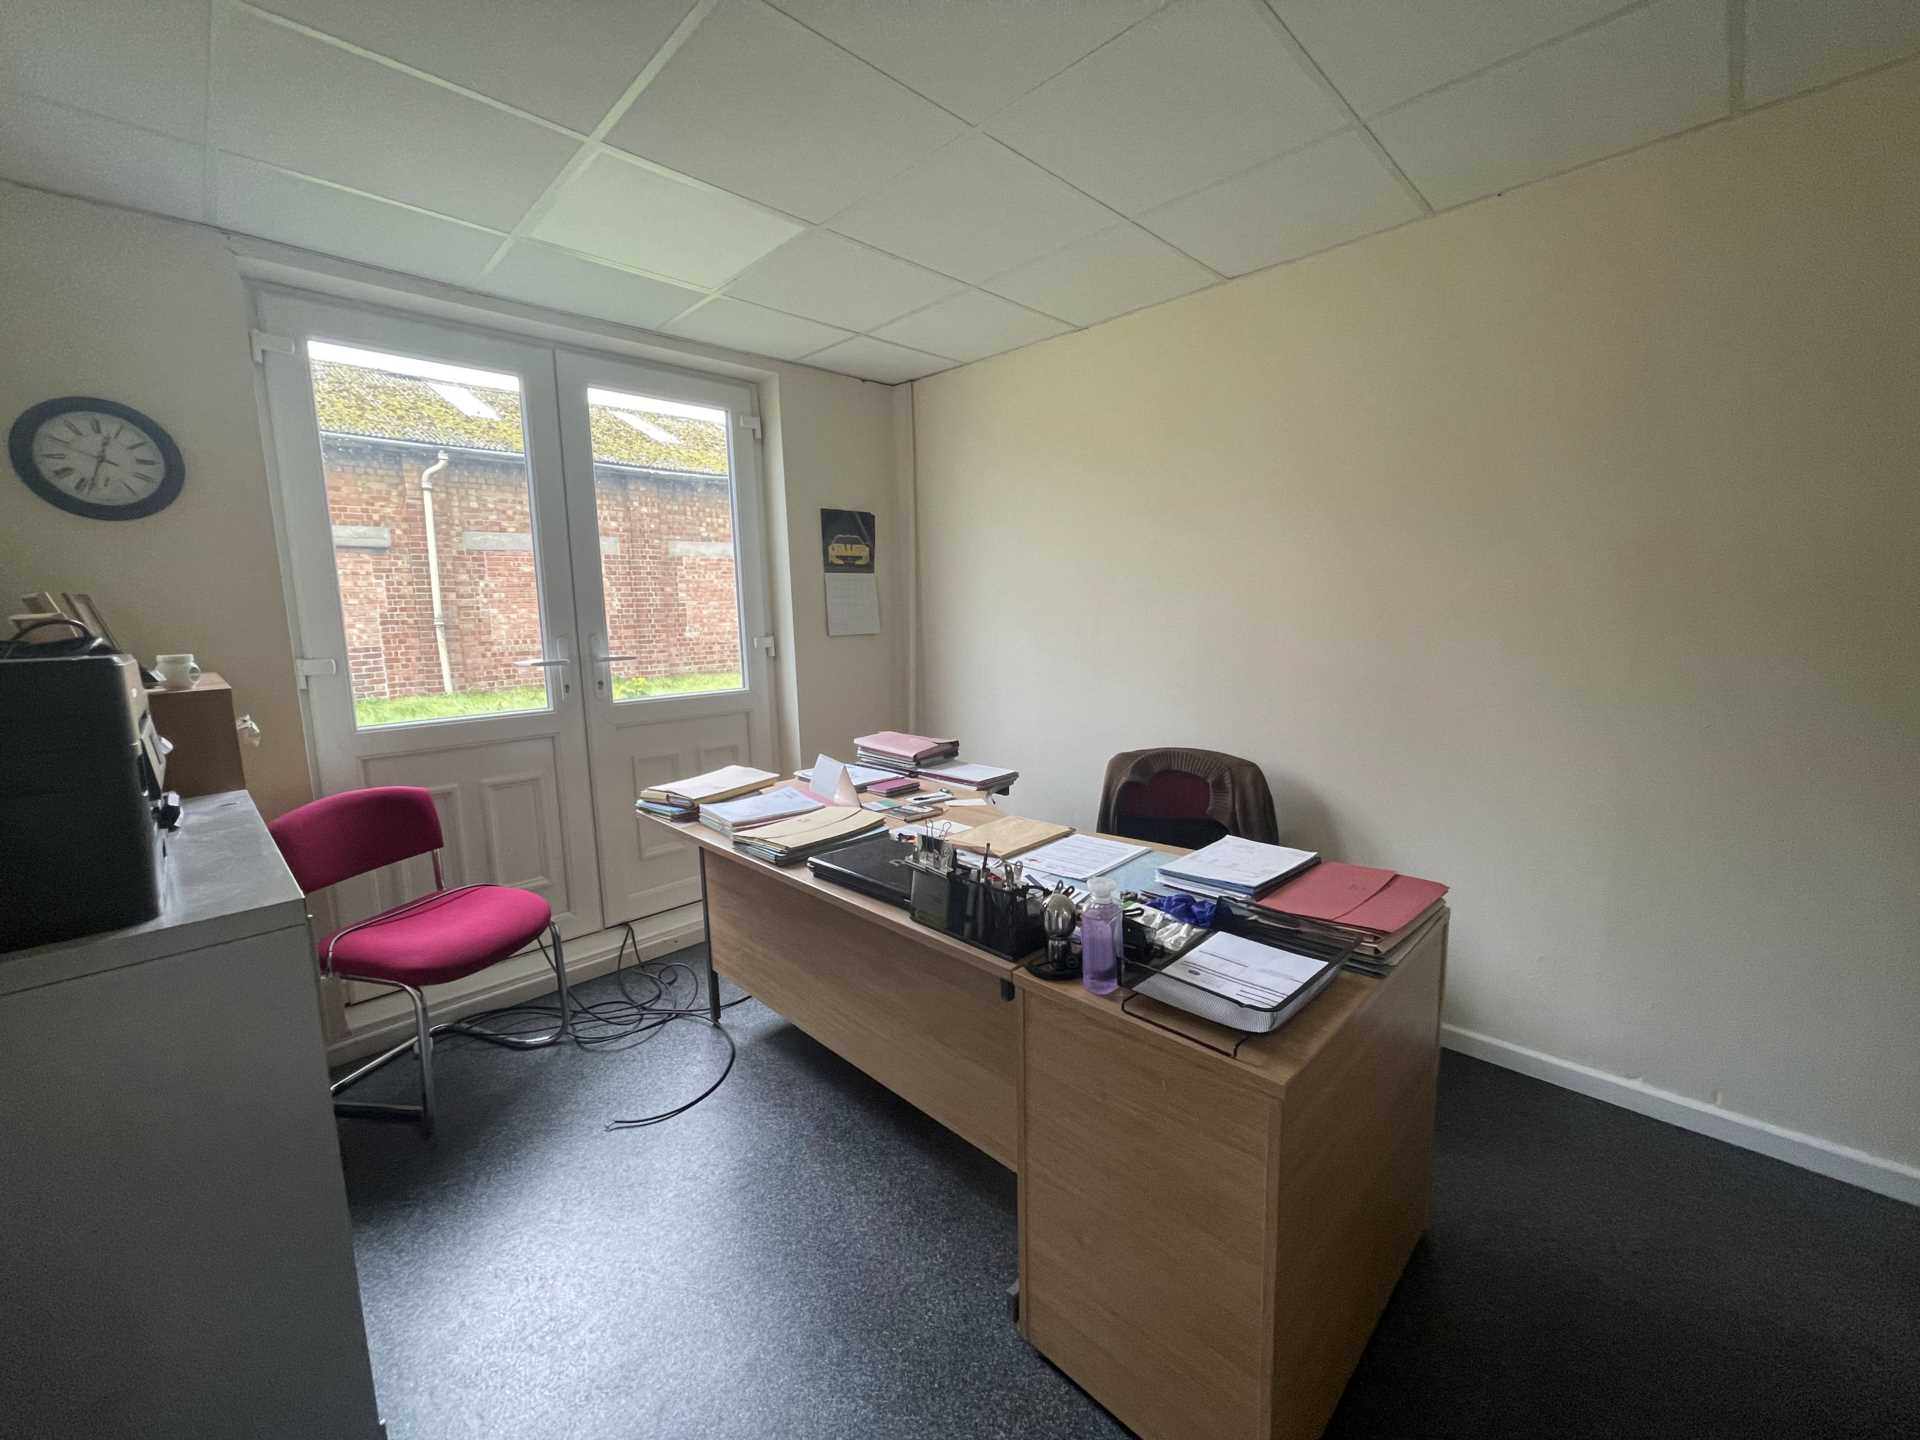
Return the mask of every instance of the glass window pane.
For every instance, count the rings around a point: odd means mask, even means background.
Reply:
[[[615,702],[632,702],[655,696],[737,690],[743,686],[739,591],[727,414],[721,410],[595,388],[588,392],[608,653],[622,658],[611,664]]]
[[[544,658],[542,617],[519,382],[516,376],[313,341],[308,346],[356,722],[360,729],[547,709],[551,704],[546,670],[515,663]]]

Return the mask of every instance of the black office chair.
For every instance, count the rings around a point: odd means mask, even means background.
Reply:
[[[1260,768],[1249,760],[1210,750],[1168,747],[1123,752],[1114,756],[1106,768],[1097,826],[1104,833],[1196,849],[1229,834],[1278,844],[1278,826],[1270,789]]]

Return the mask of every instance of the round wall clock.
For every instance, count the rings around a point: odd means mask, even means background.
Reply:
[[[177,445],[161,426],[139,411],[117,402],[89,397],[62,397],[33,405],[16,420],[9,435],[11,462],[26,486],[48,502],[77,515],[104,520],[126,520],[148,516],[166,507],[181,493],[185,468]]]

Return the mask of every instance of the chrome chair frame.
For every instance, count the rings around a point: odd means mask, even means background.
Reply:
[[[435,888],[430,893],[337,931],[330,941],[323,963],[323,975],[403,991],[412,1003],[415,1035],[362,1064],[329,1085],[333,1097],[410,1051],[418,1051],[420,1070],[420,1104],[412,1105],[334,1100],[334,1113],[350,1117],[419,1121],[425,1135],[432,1135],[434,1118],[433,1037],[447,1032],[479,1034],[458,1021],[432,1023],[423,990],[404,983],[335,969],[332,953],[339,940],[354,932],[403,917],[429,901],[483,886],[445,887],[439,851],[431,853]],[[570,1000],[561,937],[555,922],[546,927],[551,942],[535,940],[556,975],[560,1010],[559,1022],[552,1032],[529,1036],[484,1036],[488,1041],[509,1048],[527,1050],[550,1047],[572,1036]]]

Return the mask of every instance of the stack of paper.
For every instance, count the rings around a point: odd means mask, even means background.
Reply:
[[[1258,900],[1253,914],[1257,918],[1272,917],[1280,922],[1307,921],[1319,930],[1354,940],[1358,948],[1348,966],[1378,974],[1392,968],[1403,945],[1437,913],[1448,886],[1385,869],[1327,862],[1313,868]]]
[[[760,789],[779,778],[775,774],[742,765],[730,765],[717,770],[643,790],[638,798],[652,805],[686,808],[729,799]]]
[[[824,806],[816,811],[790,819],[776,821],[744,832],[734,837],[735,850],[783,866],[798,863],[815,854],[884,829],[884,821],[856,807]]]
[[[917,767],[957,756],[960,742],[953,739],[914,735],[896,731],[883,731],[855,738],[856,759],[905,774],[911,772]]]
[[[815,766],[795,771],[795,776],[819,795],[830,798],[837,787],[838,774],[843,771],[852,779],[856,792],[864,792],[874,784],[898,777],[898,772],[876,767],[856,764],[842,765],[838,762],[828,761],[827,768],[833,773],[823,774],[823,766],[817,761]]]
[[[1137,993],[1233,1028],[1261,1034],[1278,1028],[1301,1009],[1336,977],[1339,967],[1319,959],[1223,932],[1215,932],[1198,946],[1166,965],[1160,973],[1134,986]]]
[[[918,767],[916,773],[923,778],[940,784],[957,786],[986,791],[1000,791],[1009,788],[1019,777],[1018,771],[995,765],[975,762],[944,761],[931,765]]]
[[[1158,873],[1163,884],[1193,893],[1220,898],[1252,900],[1266,893],[1288,877],[1316,863],[1319,855],[1313,852],[1228,836],[1162,865]]]
[[[820,810],[822,803],[797,787],[782,786],[727,801],[706,803],[700,807],[698,817],[700,822],[731,838],[737,831]]]

